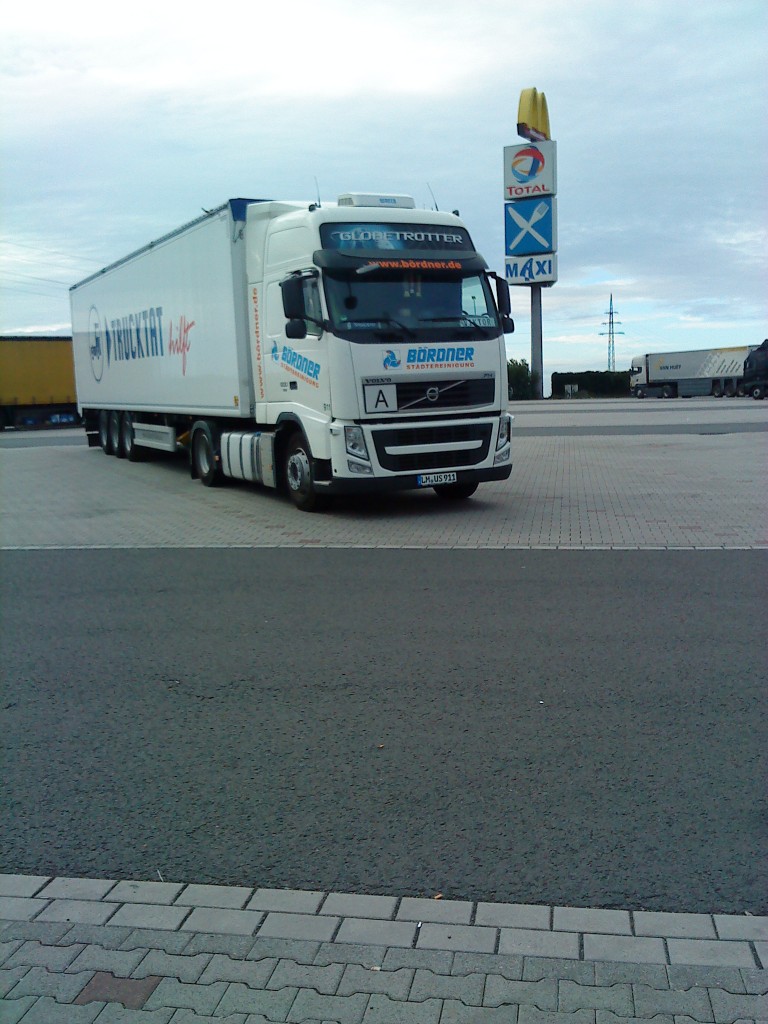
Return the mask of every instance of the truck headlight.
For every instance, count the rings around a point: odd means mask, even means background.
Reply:
[[[498,451],[509,443],[510,438],[511,420],[509,415],[501,415],[499,422],[499,428],[496,449]]]
[[[345,426],[345,442],[346,450],[348,454],[358,458],[370,461],[362,428],[358,426]]]

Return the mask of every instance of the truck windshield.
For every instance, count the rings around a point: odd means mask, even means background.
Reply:
[[[326,297],[332,328],[335,333],[359,342],[379,342],[383,336],[399,335],[429,337],[438,333],[443,337],[467,339],[483,339],[497,336],[500,330],[496,311],[486,277],[481,274],[440,276],[414,273],[388,273],[374,269],[368,274],[326,272],[324,277]]]

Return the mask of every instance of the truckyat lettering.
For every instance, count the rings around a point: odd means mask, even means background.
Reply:
[[[126,361],[164,356],[164,343],[162,327],[163,307],[153,307],[116,318],[101,317],[96,307],[92,306],[89,312],[89,354],[94,375],[97,382],[102,378],[105,355],[107,367],[114,362]]]
[[[474,365],[474,347],[447,347],[431,348],[424,347],[408,349],[406,362],[408,367],[417,369],[432,368],[463,368]]]
[[[169,325],[169,341],[168,346],[169,354],[174,355],[181,354],[182,358],[182,375],[186,376],[187,354],[190,349],[189,333],[195,325],[195,321],[188,321],[184,315],[180,315],[175,338],[173,320]]]

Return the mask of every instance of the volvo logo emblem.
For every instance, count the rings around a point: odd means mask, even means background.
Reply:
[[[427,389],[425,394],[428,401],[432,402],[436,402],[438,400],[440,392],[438,387],[432,386]]]

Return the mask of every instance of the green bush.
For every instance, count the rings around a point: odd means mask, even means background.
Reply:
[[[508,391],[508,398],[516,400],[527,400],[536,398],[538,389],[538,375],[531,372],[526,360],[509,359],[507,363]]]

